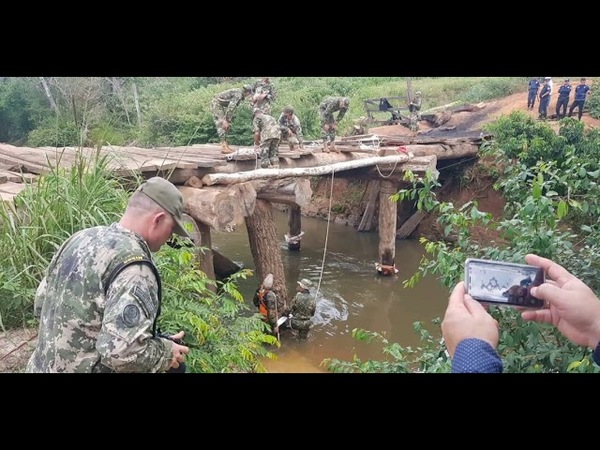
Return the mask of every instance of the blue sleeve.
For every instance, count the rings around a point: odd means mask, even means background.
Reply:
[[[596,348],[592,355],[593,359],[596,364],[600,366],[600,343],[599,343]]]
[[[452,360],[452,373],[502,373],[503,367],[501,359],[495,349],[488,343],[482,340],[474,338],[469,338],[461,341],[456,348],[454,356]]]

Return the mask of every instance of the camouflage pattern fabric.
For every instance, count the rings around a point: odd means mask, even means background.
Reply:
[[[279,126],[274,117],[267,114],[258,113],[254,116],[253,123],[253,132],[260,134],[260,140],[259,144],[260,148],[261,167],[265,168],[279,165],[279,145],[281,137],[281,131]]]
[[[412,131],[418,131],[418,121],[420,120],[420,116],[419,112],[421,108],[422,103],[422,99],[420,95],[416,95],[410,103],[409,105],[410,117],[410,122],[409,126]]]
[[[311,325],[311,320],[316,311],[316,297],[309,292],[298,292],[290,303],[288,312],[293,316],[290,322],[290,325],[293,330],[298,330],[300,338],[305,338],[307,335]]]
[[[278,122],[280,126],[281,132],[281,140],[288,140],[293,133],[301,144],[303,140],[301,124],[299,118],[294,114],[289,118],[285,113],[281,113],[279,117]]]
[[[232,88],[216,95],[212,100],[210,106],[210,110],[213,117],[219,138],[224,139],[228,133],[228,129],[223,126],[225,120],[231,124],[235,111],[244,99],[243,90],[242,88]]]
[[[319,106],[319,115],[321,123],[322,133],[322,137],[324,141],[335,142],[337,124],[341,121],[347,112],[347,108],[340,107],[340,104],[344,97],[335,97],[329,96],[324,99]],[[336,119],[334,116],[334,112],[338,112]],[[324,129],[326,125],[330,126],[328,130]]]
[[[274,86],[272,82],[266,83],[262,80],[258,80],[254,85],[254,98],[258,98],[260,96],[264,94],[265,96],[263,99],[253,102],[254,107],[259,108],[263,113],[267,114],[271,114],[272,104],[276,98],[276,91]]]
[[[133,264],[124,269],[113,281],[105,294],[105,282],[114,268],[132,258],[143,257],[152,261],[150,249],[140,236],[116,223],[109,226],[98,226],[75,233],[55,254],[36,293],[35,312],[40,319],[37,345],[27,365],[26,372],[75,372],[79,373],[100,372],[164,372],[170,367],[172,360],[172,342],[166,339],[153,336],[153,326],[159,312],[158,282],[151,268],[144,264]]]
[[[278,319],[277,310],[277,296],[272,290],[268,290],[264,297],[264,301],[268,311],[268,316],[267,320],[273,329],[276,325]]]

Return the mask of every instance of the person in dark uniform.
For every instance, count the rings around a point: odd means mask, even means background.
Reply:
[[[586,83],[586,79],[581,77],[580,83],[575,89],[575,97],[573,102],[569,110],[568,116],[571,117],[575,108],[578,107],[578,119],[581,120],[583,109],[587,96],[591,89]]]
[[[558,120],[565,117],[567,113],[567,108],[569,101],[570,93],[572,88],[569,79],[565,79],[564,84],[559,87],[558,92],[558,97],[556,105],[556,115]]]
[[[538,78],[533,78],[529,81],[528,88],[528,92],[527,109],[532,111],[535,105],[535,101],[539,91],[540,86],[540,82]]]
[[[545,79],[542,86],[539,96],[540,101],[539,104],[539,119],[543,120],[547,120],[547,111],[550,101],[551,88],[547,79]]]

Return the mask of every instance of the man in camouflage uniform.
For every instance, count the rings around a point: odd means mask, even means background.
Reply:
[[[311,320],[316,311],[316,297],[311,294],[310,290],[313,284],[309,279],[302,279],[296,283],[298,283],[297,293],[290,303],[289,307],[285,312],[285,314],[292,318],[289,322],[290,328],[297,333],[297,337],[301,339],[307,339],[311,324]]]
[[[183,367],[188,347],[179,344],[183,331],[169,337],[159,335],[156,330],[161,298],[160,277],[152,259],[152,252],[158,251],[174,233],[190,238],[181,221],[183,198],[179,190],[166,179],[155,177],[143,183],[131,197],[120,221],[109,226],[98,226],[82,230],[72,235],[54,255],[36,292],[34,314],[40,319],[37,345],[27,364],[26,372],[47,373],[53,372],[74,373],[107,372],[166,372]]]
[[[414,97],[409,104],[410,120],[410,131],[418,131],[418,122],[420,119],[420,115],[419,113],[421,108],[422,102],[422,98],[421,91],[416,91]]]
[[[276,330],[278,318],[277,303],[277,296],[272,289],[274,280],[272,274],[268,274],[263,281],[255,293],[253,300],[254,305],[258,307],[259,311],[263,317],[263,321],[269,324],[271,328],[271,330],[277,332]]]
[[[281,137],[281,131],[279,125],[274,117],[264,113],[259,108],[253,108],[253,122],[254,144],[260,148],[261,168],[279,168],[279,145]]]
[[[244,99],[250,96],[253,92],[253,87],[250,85],[245,85],[240,88],[231,88],[216,95],[212,100],[210,106],[210,110],[213,117],[221,145],[221,153],[227,154],[235,151],[228,146],[227,139],[227,135],[230,128],[236,110]]]
[[[278,120],[282,134],[282,139],[288,142],[291,151],[295,150],[296,144],[301,150],[303,147],[302,127],[298,117],[294,113],[294,108],[291,106],[286,106],[280,116]]]
[[[322,135],[324,144],[323,151],[329,153],[331,149],[335,152],[339,152],[335,145],[335,141],[337,126],[346,113],[349,107],[350,99],[347,97],[340,97],[328,96],[323,100],[319,106],[319,115],[321,123]],[[334,112],[338,112],[337,118],[334,118]]]
[[[252,106],[260,109],[264,114],[271,114],[272,104],[276,98],[276,91],[274,86],[269,77],[264,77],[257,81],[256,81],[253,87],[254,94],[251,100]]]

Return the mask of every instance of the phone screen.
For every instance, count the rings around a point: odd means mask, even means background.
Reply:
[[[544,282],[544,269],[534,266],[477,259],[467,259],[465,266],[465,283],[468,295],[479,301],[510,306],[519,306],[529,308],[541,308],[545,305],[543,301],[532,296],[530,292],[532,287],[538,286]]]

